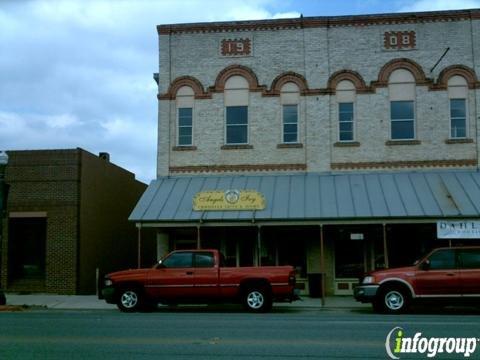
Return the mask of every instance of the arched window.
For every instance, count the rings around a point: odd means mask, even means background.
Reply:
[[[298,125],[299,111],[298,106],[300,98],[300,94],[299,87],[295,83],[291,82],[287,82],[282,86],[280,94],[280,98],[282,107],[282,139],[283,143],[298,143],[299,141]]]
[[[448,83],[448,92],[450,107],[450,136],[452,139],[461,138],[467,138],[467,105],[468,85],[466,79],[458,74],[449,78]]]
[[[415,139],[415,79],[413,75],[410,71],[403,69],[398,69],[393,71],[390,75],[388,83],[390,103],[391,133],[391,140],[406,140]]]
[[[227,79],[225,85],[224,96],[225,100],[226,132],[225,136],[227,145],[248,144],[248,114],[249,92],[249,88],[247,80],[243,76],[234,75]]]
[[[176,96],[177,118],[177,146],[193,146],[193,118],[194,96],[194,92],[192,88],[188,86],[183,86],[178,89]]]
[[[339,141],[344,142],[353,141],[355,140],[354,127],[354,106],[356,94],[355,91],[355,85],[351,81],[347,80],[342,80],[337,84],[336,91],[336,100],[338,104],[338,119],[339,137]]]

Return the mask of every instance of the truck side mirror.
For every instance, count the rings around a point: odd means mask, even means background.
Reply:
[[[162,269],[167,267],[163,264],[162,260],[159,260],[156,267],[158,269]]]

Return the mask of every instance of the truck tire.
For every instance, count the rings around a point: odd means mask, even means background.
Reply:
[[[243,304],[247,310],[258,313],[267,312],[271,310],[272,306],[272,299],[269,291],[264,287],[252,287],[247,289],[244,293],[243,300]]]
[[[120,289],[118,296],[117,303],[117,307],[123,312],[133,312],[138,311],[142,308],[143,304],[143,296],[141,291],[137,288],[132,287],[130,288],[126,288]]]
[[[373,305],[374,310],[378,312],[390,314],[397,314],[404,313],[408,308],[410,304],[410,296],[406,290],[400,286],[388,286],[390,287],[381,288],[379,292],[378,296]]]

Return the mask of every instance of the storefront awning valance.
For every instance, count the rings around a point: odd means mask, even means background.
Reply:
[[[257,221],[289,221],[339,219],[351,220],[370,218],[382,219],[395,218],[431,218],[480,217],[480,173],[476,171],[438,171],[436,172],[411,172],[356,174],[310,174],[272,175],[252,175],[169,177],[160,178],[152,182],[137,204],[129,219],[138,222],[188,222],[211,221],[243,221],[255,219]],[[230,208],[223,210],[222,205],[214,210],[194,210],[194,198],[200,194],[226,192],[227,202],[234,202],[237,195],[249,190],[264,198],[264,206],[255,210],[237,210]]]

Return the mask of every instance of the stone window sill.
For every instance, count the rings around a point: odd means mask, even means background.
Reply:
[[[252,145],[244,144],[242,145],[225,145],[221,146],[221,150],[236,150],[249,149],[253,149],[253,147]]]
[[[280,143],[282,144],[277,144],[277,148],[280,149],[300,148],[303,148],[303,144],[301,143]]]
[[[422,141],[418,140],[388,140],[390,141],[386,141],[385,145],[389,146],[404,145],[420,145]]]
[[[172,146],[172,151],[193,151],[197,150],[197,147],[195,146],[174,146],[173,148]]]
[[[444,142],[447,144],[466,144],[475,142],[470,138],[457,138],[455,139],[448,139]]]
[[[338,142],[334,143],[333,147],[359,147],[361,145],[360,142],[356,141],[353,141],[349,142]]]

